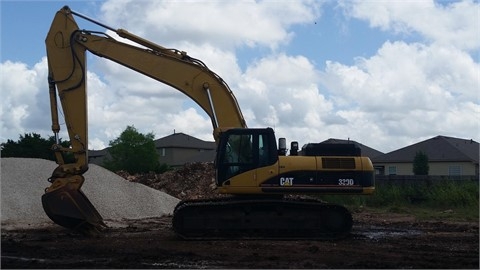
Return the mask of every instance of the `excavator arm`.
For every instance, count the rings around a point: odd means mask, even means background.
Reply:
[[[88,230],[104,226],[102,218],[80,189],[84,181],[83,175],[88,169],[88,134],[86,51],[111,60],[179,90],[197,103],[209,116],[212,122],[214,138],[216,142],[221,131],[230,128],[246,128],[246,124],[235,97],[226,82],[199,60],[191,57],[185,52],[174,49],[167,49],[121,29],[117,30],[104,25],[71,10],[66,6],[56,13],[46,39],[46,43],[49,73],[49,84],[52,120],[52,129],[57,140],[53,148],[59,166],[54,171],[49,181],[52,183],[42,198],[43,207],[50,218],[64,227]],[[134,46],[120,41],[100,32],[80,30],[73,15],[83,18],[106,28],[138,45]],[[60,129],[57,99],[60,100],[71,144],[71,148],[64,148],[59,143],[58,136]],[[62,155],[68,152],[73,154],[75,162],[66,164]]]

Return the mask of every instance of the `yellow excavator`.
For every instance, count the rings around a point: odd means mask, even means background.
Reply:
[[[166,48],[121,29],[114,29],[74,11],[66,5],[56,13],[46,39],[49,74],[48,78],[51,104],[52,127],[57,143],[52,146],[58,165],[48,180],[50,184],[42,198],[42,205],[49,218],[59,225],[85,233],[100,231],[106,226],[100,214],[80,189],[85,180],[83,175],[88,169],[88,130],[85,51],[111,60],[180,91],[195,101],[210,116],[213,127],[213,136],[217,146],[215,162],[217,192],[231,195],[218,198],[181,201],[174,210],[172,220],[173,230],[181,237],[189,239],[251,237],[256,238],[338,238],[348,234],[352,226],[352,216],[345,207],[299,196],[305,194],[343,194],[354,195],[375,193],[374,169],[369,158],[361,155],[360,151],[352,144],[340,145],[308,144],[299,151],[298,143],[293,142],[288,156],[285,138],[279,138],[279,148],[272,128],[248,128],[236,99],[226,82],[199,60],[189,56],[186,52]],[[136,45],[131,45],[117,40],[103,32],[80,30],[73,16],[82,18],[112,31]],[[59,144],[59,121],[57,100],[60,100],[71,145],[68,149]],[[68,162],[63,158],[66,153],[74,155],[74,162]]]

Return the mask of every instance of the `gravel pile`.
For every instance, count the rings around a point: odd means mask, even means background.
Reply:
[[[121,226],[121,219],[137,219],[167,215],[172,213],[175,206],[180,200],[160,191],[141,184],[127,181],[123,178],[97,165],[90,164],[89,169],[84,175],[86,180],[82,187],[83,191],[105,220],[106,224],[110,226]],[[2,229],[33,228],[55,225],[46,215],[41,204],[41,197],[46,189],[50,184],[47,180],[57,166],[55,162],[41,159],[21,158],[1,158],[1,219]]]

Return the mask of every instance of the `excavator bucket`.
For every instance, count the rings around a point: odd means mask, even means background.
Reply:
[[[57,224],[67,228],[75,230],[87,235],[93,235],[101,231],[101,229],[108,227],[103,221],[103,219],[97,210],[76,184],[67,183],[50,191],[47,188],[47,192],[42,197],[42,203],[44,210],[49,218]]]

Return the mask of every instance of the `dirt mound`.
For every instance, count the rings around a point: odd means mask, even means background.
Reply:
[[[209,198],[223,196],[215,192],[215,172],[213,163],[209,162],[198,162],[196,163],[186,163],[183,167],[179,168],[159,174],[152,173],[131,175],[124,171],[117,172],[117,174],[129,181],[143,184],[150,187],[164,192],[181,200]]]

